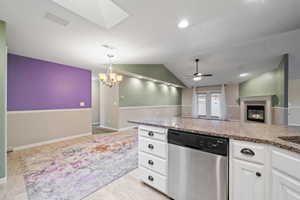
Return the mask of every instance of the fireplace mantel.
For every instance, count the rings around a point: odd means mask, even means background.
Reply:
[[[268,95],[264,96],[252,96],[240,97],[240,101],[241,107],[240,105],[241,111],[241,121],[243,122],[247,122],[247,118],[246,113],[247,115],[246,108],[247,110],[247,105],[254,105],[258,103],[256,102],[262,103],[265,107],[265,123],[268,124],[272,124],[272,99],[273,95]]]

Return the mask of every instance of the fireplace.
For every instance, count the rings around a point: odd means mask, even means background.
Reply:
[[[265,106],[263,105],[247,105],[247,120],[250,121],[254,121],[258,122],[265,123]]]

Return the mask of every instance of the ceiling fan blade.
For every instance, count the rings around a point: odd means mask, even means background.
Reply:
[[[213,74],[203,74],[200,76],[209,77],[213,76]]]

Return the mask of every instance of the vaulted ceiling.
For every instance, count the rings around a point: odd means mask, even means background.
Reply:
[[[22,55],[95,70],[100,69],[107,60],[105,55],[106,51],[101,45],[107,44],[116,48],[115,52],[117,56],[113,62],[123,64],[163,64],[188,86],[196,84],[190,79],[185,79],[186,75],[193,73],[194,67],[193,58],[200,57],[200,71],[213,73],[214,77],[195,83],[201,85],[216,84],[226,82],[237,82],[242,81],[238,75],[244,72],[255,74],[261,73],[274,67],[283,53],[288,53],[281,48],[282,44],[272,45],[266,42],[266,38],[300,28],[300,0],[294,0],[175,0],[114,0],[113,2],[130,16],[110,28],[104,28],[60,6],[51,0],[0,0],[0,19],[6,20],[8,28],[8,42],[9,52]],[[46,13],[52,14],[68,24],[64,25],[56,23],[45,18]],[[182,19],[188,19],[191,25],[185,29],[177,29],[177,23]],[[287,45],[295,45],[291,43]]]

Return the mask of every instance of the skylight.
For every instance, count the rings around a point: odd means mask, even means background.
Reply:
[[[125,11],[110,0],[90,0],[86,1],[80,0],[51,0],[54,2],[65,8],[70,11],[84,18],[89,21],[102,27],[103,28],[109,29],[126,19],[129,15]]]

